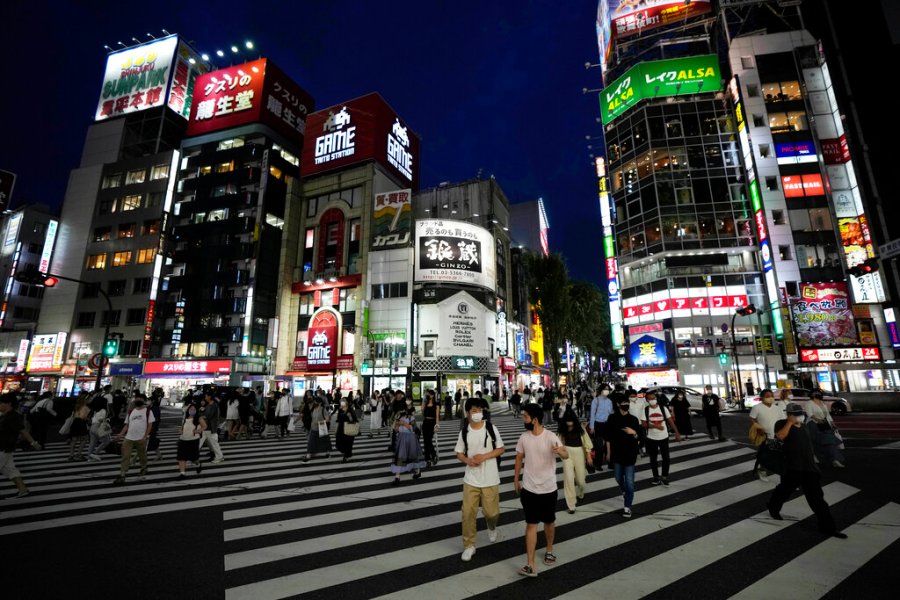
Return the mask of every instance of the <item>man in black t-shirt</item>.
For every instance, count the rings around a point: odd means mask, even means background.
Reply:
[[[770,514],[774,519],[782,520],[780,512],[784,503],[797,488],[801,488],[810,507],[814,512],[818,520],[818,528],[824,534],[846,540],[847,534],[838,531],[823,493],[820,480],[820,473],[815,461],[812,443],[807,430],[803,425],[805,418],[804,408],[795,402],[786,407],[787,419],[778,421],[775,425],[775,437],[783,443],[785,470],[767,505]]]
[[[13,481],[18,491],[14,498],[20,498],[26,496],[30,493],[14,463],[13,454],[17,443],[20,436],[30,443],[34,449],[40,449],[41,445],[26,431],[24,417],[16,409],[18,399],[16,395],[12,393],[0,395],[0,474]]]
[[[619,398],[616,411],[608,417],[606,428],[606,453],[607,461],[613,469],[616,481],[624,494],[624,502],[623,517],[630,518],[632,514],[631,510],[634,494],[634,477],[640,437],[642,429],[638,418],[629,413],[630,402],[625,398]]]
[[[712,390],[712,385],[706,385],[705,392],[702,396],[701,400],[703,413],[706,423],[708,434],[710,439],[714,439],[712,431],[714,427],[717,430],[719,442],[725,440],[722,433],[722,427],[719,413],[720,409],[720,399]]]

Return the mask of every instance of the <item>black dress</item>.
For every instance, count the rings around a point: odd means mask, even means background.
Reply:
[[[679,399],[675,398],[670,403],[673,410],[675,423],[678,431],[681,435],[693,435],[694,432],[692,426],[690,412],[690,404],[686,398]]]
[[[423,407],[423,420],[422,427],[425,449],[425,457],[427,461],[435,462],[437,458],[437,452],[434,444],[435,428],[437,421],[437,417],[438,409],[436,403],[431,405],[427,405]]]
[[[341,410],[337,411],[337,422],[338,424],[335,439],[335,444],[338,451],[346,458],[350,458],[352,455],[354,440],[354,436],[348,436],[344,434],[344,423],[354,423],[358,422],[357,418],[352,409],[348,409],[346,412]]]

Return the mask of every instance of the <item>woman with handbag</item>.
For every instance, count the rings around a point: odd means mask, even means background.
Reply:
[[[390,469],[394,476],[393,485],[400,484],[400,474],[413,472],[413,479],[421,478],[421,469],[426,468],[426,461],[418,437],[418,427],[415,420],[414,409],[408,405],[406,409],[395,413],[394,428],[396,436],[393,459]]]
[[[335,439],[335,444],[337,449],[343,456],[342,463],[348,463],[352,455],[354,439],[359,433],[359,422],[353,406],[348,399],[342,399],[337,414],[337,429]]]
[[[308,463],[314,455],[324,450],[326,454],[326,459],[330,457],[331,448],[330,429],[330,416],[327,411],[327,400],[323,392],[319,395],[314,397],[310,412],[311,424],[309,431],[308,438],[307,452],[302,462]]]
[[[85,396],[79,396],[72,414],[72,421],[68,432],[69,438],[68,442],[70,451],[68,461],[86,461],[87,459],[84,453],[84,448],[88,440],[88,420],[90,411]]]
[[[841,450],[842,441],[840,440],[833,420],[828,409],[823,400],[824,396],[823,392],[816,390],[811,393],[811,401],[806,403],[805,411],[809,419],[807,426],[817,457],[834,467],[841,468],[845,467],[843,454]]]
[[[98,462],[102,460],[101,454],[110,443],[111,441],[112,428],[108,420],[107,401],[101,396],[95,396],[91,402],[90,407],[93,412],[89,433],[89,444],[87,454],[87,459]]]
[[[568,513],[574,514],[578,499],[583,499],[586,489],[586,471],[594,472],[592,455],[593,443],[590,436],[583,428],[574,410],[570,406],[559,421],[559,430],[558,437],[567,450],[569,456],[563,461],[564,491]]]

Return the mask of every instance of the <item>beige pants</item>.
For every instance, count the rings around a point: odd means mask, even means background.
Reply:
[[[120,475],[124,478],[131,464],[132,450],[136,450],[141,469],[141,475],[145,474],[147,470],[147,458],[146,453],[147,439],[137,440],[124,439],[122,443],[122,457],[120,467]]]
[[[574,510],[576,506],[577,500],[584,496],[586,488],[586,464],[584,451],[584,447],[574,447],[566,446],[569,458],[563,461],[564,483],[564,490],[567,507],[570,510]]]
[[[499,501],[499,485],[481,488],[464,483],[462,511],[462,531],[464,548],[475,547],[477,531],[477,515],[479,506],[481,506],[488,529],[495,529],[498,522],[500,510]]]

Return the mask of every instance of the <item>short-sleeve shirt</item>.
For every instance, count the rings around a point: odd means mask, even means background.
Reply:
[[[146,405],[139,408],[135,408],[129,412],[126,421],[128,428],[124,439],[135,441],[142,440],[147,432],[148,425],[155,422],[155,417]]]
[[[635,465],[639,449],[639,442],[635,437],[622,431],[626,426],[638,433],[641,427],[637,418],[630,414],[623,415],[617,411],[611,415],[607,423],[607,433],[611,455],[610,460],[611,464]]]
[[[543,494],[555,492],[558,488],[556,477],[556,455],[552,449],[563,445],[558,437],[547,429],[543,429],[539,436],[527,431],[520,436],[516,446],[516,452],[524,455],[523,487],[530,492],[537,494]]]
[[[644,409],[647,405],[646,401],[641,398],[636,397],[632,400],[629,400],[629,414],[635,417],[640,421],[644,421]]]
[[[648,427],[646,435],[647,438],[656,441],[660,441],[668,439],[668,431],[666,427],[665,421],[670,418],[669,410],[658,405],[655,408],[648,405],[646,409],[645,414],[641,416],[641,421],[648,421]],[[662,424],[664,429],[660,430],[653,426],[658,424]]]
[[[749,415],[751,419],[755,419],[759,426],[763,428],[766,434],[769,439],[774,439],[775,424],[779,421],[787,418],[782,402],[774,402],[770,407],[761,402],[752,407]]]
[[[499,470],[496,457],[485,461],[477,467],[465,466],[464,483],[474,487],[482,488],[496,486],[500,484]],[[468,451],[466,456],[470,458],[474,456],[494,451],[494,447],[486,423],[481,429],[475,429],[469,426],[467,430]],[[464,432],[460,431],[455,448],[455,453],[463,453],[466,449],[462,437]],[[492,424],[496,438],[497,448],[504,447],[499,431]]]
[[[819,472],[815,462],[815,456],[811,440],[808,431],[803,425],[799,427],[791,427],[787,436],[783,441],[783,448],[785,459],[785,470],[792,471]],[[777,421],[775,428],[779,430],[785,426],[787,419]]]

